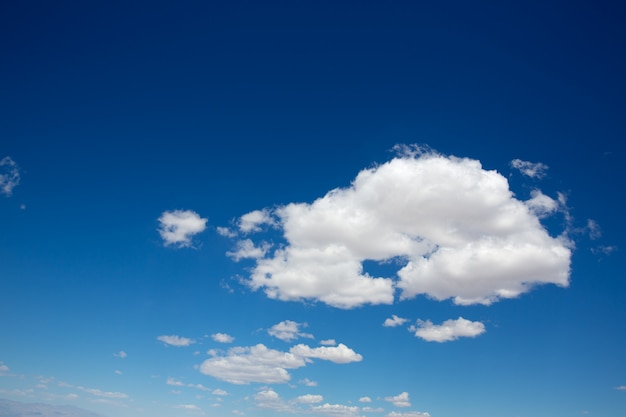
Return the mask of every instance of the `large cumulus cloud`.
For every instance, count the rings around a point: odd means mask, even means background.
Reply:
[[[351,308],[365,304],[393,304],[396,290],[400,290],[400,299],[408,299],[421,294],[439,300],[452,298],[456,304],[489,304],[501,298],[515,297],[529,290],[533,285],[550,283],[564,286],[568,285],[571,252],[565,239],[551,236],[539,220],[555,212],[558,202],[536,189],[527,201],[518,200],[509,188],[508,180],[498,172],[484,169],[478,160],[445,156],[432,152],[406,152],[381,165],[361,171],[349,187],[335,189],[311,203],[293,203],[263,212],[263,223],[279,229],[285,240],[284,244],[256,259],[247,282],[252,289],[262,289],[271,298],[283,300],[316,300],[340,308]],[[390,262],[398,267],[388,276],[372,276],[363,269],[363,261]],[[246,233],[261,231],[260,227],[248,227]]]

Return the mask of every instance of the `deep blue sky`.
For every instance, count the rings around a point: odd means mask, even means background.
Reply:
[[[626,410],[626,294],[622,205],[626,94],[626,9],[617,2],[258,2],[32,2],[3,2],[0,13],[0,188],[12,182],[0,195],[0,399],[77,405],[108,416],[268,415],[311,412],[316,415],[416,417],[491,416],[622,416]],[[496,213],[482,206],[503,193],[469,182],[467,200],[456,200],[455,179],[492,172],[509,183],[508,202],[526,207],[541,227],[530,229],[570,249],[568,287],[558,286],[555,275],[546,274],[546,284],[490,304],[455,305],[453,297],[501,289],[499,281],[486,283],[464,269],[467,281],[452,283],[438,302],[434,283],[416,297],[400,300],[404,279],[395,274],[415,252],[393,252],[377,259],[359,254],[399,239],[377,234],[407,215],[401,234],[416,226],[419,236],[445,249],[446,243],[427,234],[438,212],[407,196],[434,187],[436,200],[466,234],[467,248],[492,236]],[[337,306],[323,297],[352,291],[343,274],[330,282],[314,280],[300,301],[287,294],[303,281],[281,283],[277,296],[250,289],[259,265],[274,258],[277,248],[317,250],[346,246],[349,250],[340,260],[362,262],[367,273],[393,280],[393,301],[382,303],[360,291],[354,304]],[[289,384],[263,379],[240,385],[210,367],[221,357],[225,362],[259,344],[285,354],[297,344],[348,354],[352,362],[341,364],[296,350],[296,358],[314,363],[292,368],[275,365],[291,375]],[[483,326],[484,332],[441,343],[413,336],[429,319],[436,326],[460,317]],[[158,232],[166,213],[196,215],[188,241],[169,241]],[[373,200],[352,196],[351,182],[366,168],[377,174]],[[429,157],[448,163],[438,175],[400,187]],[[264,255],[235,261],[238,244],[248,238],[258,249],[273,243]],[[276,324],[293,322],[301,334],[285,341],[267,332]],[[318,216],[310,229],[303,213],[280,216],[289,203],[302,203]],[[534,261],[506,267],[501,279],[537,280],[537,276],[524,277],[525,264],[545,265]],[[529,200],[538,189],[554,204],[545,217]],[[510,163],[515,159],[542,167],[544,175],[527,176]],[[270,216],[254,224],[263,231],[244,230],[241,216],[251,212]],[[312,203],[338,187],[340,196],[327,211]],[[413,156],[392,149],[399,144],[419,144],[433,149]],[[311,272],[291,251],[286,271]],[[189,346],[174,346],[158,336],[190,338]],[[529,231],[515,218],[511,243]],[[473,171],[451,156],[479,161],[483,168]],[[392,315],[408,320],[396,327],[381,326]],[[385,178],[382,167],[404,164],[402,169]],[[235,338],[228,344],[213,339],[219,332]],[[373,224],[371,241],[358,235]],[[362,212],[375,217],[383,226],[370,219],[359,224]],[[311,264],[327,266],[327,252]],[[412,405],[397,405],[406,391]],[[489,252],[498,266],[505,257],[495,252]],[[342,342],[354,355],[339,350]],[[404,191],[387,196],[397,186]]]

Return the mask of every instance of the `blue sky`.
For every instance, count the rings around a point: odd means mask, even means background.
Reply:
[[[626,48],[625,10],[614,2],[553,2],[506,4],[499,2],[232,2],[125,2],[5,3],[0,8],[0,223],[0,400],[76,407],[109,417],[248,416],[301,415],[352,417],[621,416],[626,412],[626,286],[622,253],[625,246],[622,208]]]

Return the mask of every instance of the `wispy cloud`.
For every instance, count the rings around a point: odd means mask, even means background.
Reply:
[[[0,160],[0,194],[3,194],[8,197],[12,195],[13,189],[19,184],[20,180],[20,171],[18,166],[13,160],[13,159],[7,156]]]
[[[425,321],[417,320],[417,326],[411,326],[410,331],[414,332],[415,336],[430,342],[446,342],[456,340],[461,337],[475,337],[485,332],[485,327],[483,323],[476,321],[471,321],[460,317],[455,320],[450,319],[445,321],[440,325],[435,325],[429,320]]]
[[[524,175],[533,178],[541,179],[541,178],[545,177],[547,171],[549,167],[542,163],[536,163],[525,161],[519,159],[515,159],[511,161],[510,166],[518,170]]]
[[[172,211],[164,211],[158,220],[160,224],[158,231],[163,240],[165,246],[173,245],[179,247],[190,247],[192,243],[191,240],[193,236],[204,231],[206,228],[207,219],[199,216],[196,212],[189,210],[176,210]]]
[[[162,335],[157,337],[157,341],[158,340],[168,345],[179,347],[186,347],[196,342],[192,339],[175,335]]]
[[[332,306],[347,309],[367,304],[392,304],[396,288],[401,290],[400,299],[409,299],[422,294],[437,300],[453,299],[456,304],[490,304],[503,298],[513,298],[530,290],[534,285],[550,283],[566,287],[569,283],[571,250],[563,238],[550,236],[539,220],[553,212],[560,203],[537,190],[528,202],[517,200],[509,189],[507,179],[495,171],[483,169],[479,161],[466,158],[449,157],[431,152],[405,151],[387,163],[360,172],[349,187],[335,189],[311,203],[293,203],[240,219],[246,230],[256,230],[252,225],[271,217],[286,241],[256,260],[246,283],[253,289],[262,289],[268,297],[285,301],[317,300]],[[363,271],[363,261],[381,262],[393,259],[399,268],[389,276],[375,277]],[[540,167],[536,166],[534,176],[538,175]]]
[[[125,359],[127,357],[127,353],[125,351],[121,351],[117,353],[112,354],[116,357],[120,357],[118,358]]]

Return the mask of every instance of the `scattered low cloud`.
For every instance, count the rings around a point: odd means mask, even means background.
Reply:
[[[121,392],[103,391],[99,389],[90,388],[86,388],[81,386],[76,386],[77,389],[90,394],[94,396],[103,398],[112,399],[126,399],[130,397],[126,394]]]
[[[117,375],[121,375],[124,373],[120,370],[116,370],[113,372]]]
[[[226,227],[217,227],[216,230],[219,235],[230,238],[233,238],[237,236],[237,233],[231,230],[230,228]]]
[[[222,396],[227,396],[228,394],[228,392],[222,389],[214,389],[212,392],[213,395]]]
[[[265,224],[272,225],[274,224],[274,220],[272,219],[270,211],[267,209],[262,210],[256,210],[246,214],[240,217],[238,225],[239,230],[244,233],[256,232],[261,231],[261,226]]]
[[[541,178],[545,177],[547,171],[549,167],[542,163],[534,163],[517,159],[511,161],[510,166],[520,171],[522,174],[531,178],[541,179]]]
[[[307,378],[305,378],[301,380],[300,379],[299,383],[306,386],[311,387],[315,387],[318,385],[316,381],[313,381]]]
[[[224,333],[216,333],[211,335],[212,339],[217,342],[222,343],[231,343],[234,341],[234,337]]]
[[[366,396],[364,397],[359,398],[359,402],[367,403],[371,403],[372,401],[373,400],[369,397]]]
[[[315,406],[311,408],[312,412],[326,415],[330,416],[343,417],[355,417],[359,415],[359,407],[355,406],[349,406],[338,404],[332,404],[326,403],[319,406]]]
[[[264,242],[259,246],[255,246],[254,242],[249,239],[245,239],[237,242],[237,247],[235,251],[229,251],[225,254],[230,257],[236,262],[240,261],[242,259],[258,259],[264,257],[270,247],[270,245]]]
[[[167,345],[179,347],[186,347],[196,342],[192,339],[184,337],[180,337],[176,335],[162,335],[157,337],[157,339]]]
[[[307,395],[302,395],[296,398],[295,401],[302,404],[312,404],[319,403],[323,401],[323,396],[321,395],[305,394]]]
[[[6,156],[0,160],[0,194],[3,194],[8,197],[12,196],[13,189],[19,184],[20,180],[20,170],[17,164],[10,157]]]
[[[293,408],[288,403],[281,399],[279,395],[275,391],[271,389],[266,389],[268,390],[263,390],[254,395],[255,405],[260,408],[268,409],[279,412],[294,412]]]
[[[443,342],[454,341],[461,337],[475,337],[485,332],[485,327],[483,323],[476,321],[471,321],[460,317],[455,320],[450,319],[445,321],[440,325],[435,325],[429,320],[425,321],[417,320],[417,326],[411,326],[409,330],[413,332],[417,337],[430,342]]]
[[[174,378],[169,377],[168,379],[167,377],[166,383],[167,385],[176,386],[185,386],[185,384],[181,381],[177,380]]]
[[[125,351],[121,351],[117,353],[112,354],[114,355],[112,356],[118,357],[122,359],[125,359],[127,357],[127,353]]]
[[[324,346],[333,346],[337,345],[337,343],[335,339],[328,339],[320,341],[320,344]]]
[[[204,361],[199,368],[201,373],[235,384],[247,384],[253,382],[272,384],[288,382],[292,377],[287,370],[301,368],[311,363],[311,359],[319,359],[341,364],[361,361],[363,357],[341,343],[335,347],[324,347],[312,348],[302,344],[294,346],[287,352],[271,349],[262,344],[249,347],[236,347],[229,349],[227,353],[221,356],[215,351],[215,356]]]
[[[309,338],[313,338],[312,334],[300,332],[300,329],[307,327],[307,323],[300,323],[289,320],[285,320],[273,326],[268,330],[268,334],[281,340],[288,342],[297,338],[302,337]]]
[[[430,414],[426,412],[408,411],[410,412],[400,412],[392,411],[385,416],[388,417],[430,417]]]
[[[622,391],[626,391],[626,385],[619,385],[621,386],[616,386],[615,389],[618,390]]]
[[[340,364],[344,364],[354,362],[358,362],[362,361],[362,356],[345,345],[340,343],[339,345],[331,347],[327,346],[312,348],[303,344],[299,344],[291,348],[290,351],[298,356],[306,358],[315,358],[329,361]]]
[[[388,397],[384,397],[385,401],[391,402],[394,406],[399,407],[410,407],[411,405],[408,392],[402,392],[402,393],[395,396]]]
[[[207,219],[199,216],[196,212],[189,210],[176,210],[172,211],[164,211],[158,220],[160,224],[158,231],[164,242],[164,246],[190,247],[192,243],[191,239],[195,235],[204,231],[206,228]]]
[[[539,220],[555,212],[557,206],[564,210],[562,203],[536,190],[526,203],[515,198],[505,177],[493,170],[485,170],[477,160],[445,156],[429,151],[417,151],[413,148],[402,148],[398,156],[381,165],[361,171],[349,187],[335,189],[311,203],[294,203],[250,213],[240,219],[239,224],[243,231],[259,231],[259,224],[272,221],[284,238],[284,243],[273,245],[274,249],[255,259],[255,264],[245,281],[252,290],[262,289],[269,298],[287,301],[319,301],[338,308],[348,309],[368,304],[393,304],[396,291],[400,289],[400,299],[409,299],[421,294],[437,300],[452,299],[457,305],[490,304],[504,298],[514,298],[540,284],[569,285],[571,249],[566,238],[550,236]],[[364,261],[387,262],[389,274],[374,276],[363,270]],[[536,177],[543,171],[540,165],[517,164]],[[264,242],[255,235],[249,238],[257,247]]]
[[[383,324],[384,327],[396,327],[401,325],[407,322],[408,320],[409,319],[399,317],[396,315],[392,315],[392,317],[385,320]]]
[[[375,407],[366,406],[361,409],[363,412],[372,413],[381,413],[385,411],[384,408],[380,407],[374,408]]]

